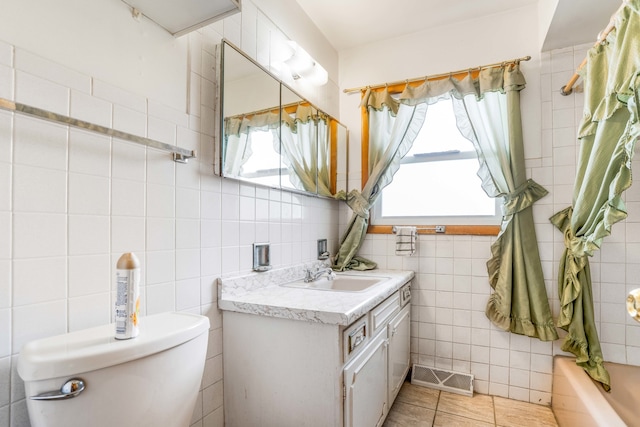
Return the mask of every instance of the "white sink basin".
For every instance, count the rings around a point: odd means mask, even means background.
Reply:
[[[329,280],[326,276],[324,276],[312,282],[307,283],[301,280],[284,284],[282,286],[308,289],[313,290],[342,291],[340,292],[362,292],[372,287],[389,279],[388,277],[338,274],[333,280]]]

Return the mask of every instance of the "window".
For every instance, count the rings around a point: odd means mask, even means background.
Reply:
[[[242,176],[246,178],[250,178],[253,182],[269,186],[278,186],[280,182],[280,175],[281,171],[280,164],[280,156],[274,149],[274,134],[272,130],[255,130],[251,132],[251,155],[247,161],[242,165]]]
[[[384,188],[380,197],[374,208],[372,223],[376,225],[407,224],[417,224],[496,225],[500,224],[501,217],[497,199],[488,197],[481,187],[481,181],[477,174],[479,165],[473,144],[463,136],[457,128],[451,99],[444,99],[429,106],[424,124],[411,149],[402,160],[400,168],[395,174],[392,182]]]

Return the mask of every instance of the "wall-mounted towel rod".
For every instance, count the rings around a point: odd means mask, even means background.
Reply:
[[[446,226],[442,225],[436,225],[438,226],[430,227],[416,227],[417,232],[422,231],[433,231],[436,233],[445,233],[446,231]],[[392,228],[392,232],[395,234],[397,232],[397,228],[398,227],[394,226]]]
[[[139,144],[150,147],[168,151],[173,153],[173,160],[180,163],[187,163],[188,158],[196,158],[196,151],[186,149],[175,146],[151,139],[131,134],[62,115],[35,107],[0,98],[0,108],[6,110],[78,128]]]

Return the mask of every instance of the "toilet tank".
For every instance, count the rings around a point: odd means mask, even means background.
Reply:
[[[152,426],[181,427],[189,425],[203,374],[208,339],[209,321],[207,317],[184,313],[164,313],[140,318],[140,336],[127,340],[114,339],[115,328],[112,324],[33,341],[23,347],[18,360],[18,373],[25,383],[26,397],[32,427],[45,426],[50,427],[76,425],[105,426]],[[86,389],[74,398],[62,400],[34,400],[30,398],[43,393],[59,390],[64,383],[73,378],[83,379]]]

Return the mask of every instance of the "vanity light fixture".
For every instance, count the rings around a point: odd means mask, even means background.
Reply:
[[[301,47],[296,42],[287,40],[281,48],[277,59],[272,63],[272,67],[276,69],[283,78],[288,74],[296,81],[303,81],[315,86],[322,86],[328,82],[328,72]]]

